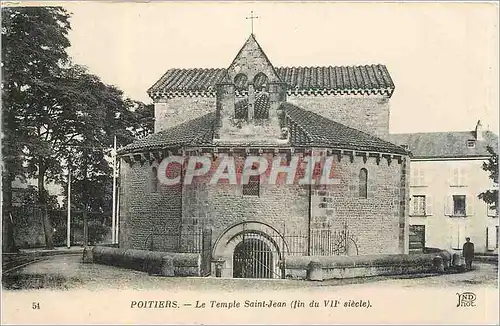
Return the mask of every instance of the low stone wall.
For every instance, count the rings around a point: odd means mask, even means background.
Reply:
[[[475,253],[474,259],[473,260],[477,262],[489,263],[496,264],[498,263],[498,254],[496,253]]]
[[[386,275],[410,274],[415,273],[443,273],[455,267],[453,263],[457,264],[460,260],[452,256],[449,252],[442,250],[430,253],[410,254],[372,255],[348,256],[293,256],[287,257],[285,264],[285,272],[287,277],[300,279],[317,280],[337,279]]]
[[[92,262],[102,264],[137,270],[146,272],[152,275],[171,276],[201,276],[201,255],[193,253],[177,253],[141,250],[114,248],[102,246],[95,246],[92,250]]]

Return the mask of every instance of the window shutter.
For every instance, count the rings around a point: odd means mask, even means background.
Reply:
[[[459,233],[459,227],[457,224],[453,224],[451,227],[451,245],[452,249],[462,249],[460,248]]]
[[[425,203],[426,207],[425,208],[425,212],[426,216],[434,215],[433,214],[433,204],[432,197],[427,195],[425,198]]]
[[[459,169],[457,168],[453,168],[453,178],[451,184],[451,185],[455,186],[459,184]]]
[[[414,186],[415,184],[416,174],[418,170],[418,169],[415,168],[411,168],[410,173],[410,186]]]
[[[468,179],[467,171],[467,167],[463,167],[461,168],[459,173],[460,177],[460,185],[463,186],[467,185]]]
[[[496,227],[494,226],[490,226],[488,227],[487,228],[487,249],[490,250],[494,250],[496,247],[496,240],[497,242],[496,235]]]
[[[416,203],[415,196],[410,196],[411,200],[409,202],[409,216],[410,216],[414,215],[414,211],[415,203]]]
[[[426,185],[425,178],[425,171],[422,167],[419,172],[419,184],[420,186],[424,186]]]
[[[453,198],[451,195],[447,195],[445,198],[444,205],[444,214],[447,216],[451,216],[453,212]]]
[[[466,216],[470,216],[474,215],[474,196],[467,194],[466,197]]]

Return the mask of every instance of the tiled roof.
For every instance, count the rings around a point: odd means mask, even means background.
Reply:
[[[284,111],[287,118],[291,134],[291,144],[295,146],[311,146],[348,149],[352,150],[384,152],[402,154],[408,153],[403,148],[374,136],[344,125],[326,118],[313,112],[308,111],[289,103],[283,103],[281,107]]]
[[[346,126],[328,119],[309,111],[303,109],[289,103],[284,103],[281,107],[284,111],[286,124],[290,131],[290,145],[296,147],[319,147],[365,151],[371,151],[406,155],[407,151],[400,147],[374,136]],[[119,150],[120,154],[135,152],[144,149],[153,149],[182,147],[214,146],[213,137],[215,125],[215,113],[211,113],[163,131],[154,134],[130,144]]]
[[[407,145],[414,158],[450,158],[473,157],[482,157],[489,156],[486,147],[490,144],[494,149],[498,148],[498,136],[490,131],[484,131],[484,140],[475,142],[475,146],[472,148],[467,147],[467,141],[476,139],[474,131],[466,131],[462,132],[440,132],[418,133],[392,134],[390,136],[391,141],[399,145]]]
[[[215,113],[212,112],[184,123],[148,136],[142,139],[137,140],[130,144],[122,148],[118,152],[118,154],[132,152],[144,149],[152,149],[187,146],[192,145],[194,146],[204,144],[212,144],[215,117]]]
[[[325,89],[340,90],[379,90],[394,89],[394,85],[386,66],[382,65],[362,65],[364,66],[310,67],[285,67],[277,68],[276,70],[282,81],[287,83],[293,89],[303,90],[316,89],[321,90]]]
[[[350,93],[359,94],[363,93],[392,95],[395,86],[385,65],[378,65],[311,67],[279,67],[274,69],[283,83],[287,83],[289,94],[325,93],[330,94]],[[222,80],[227,69],[219,68],[217,69],[169,69],[147,92],[152,98],[161,97],[192,96],[215,96],[215,84]]]

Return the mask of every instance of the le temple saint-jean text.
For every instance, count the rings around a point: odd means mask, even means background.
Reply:
[[[302,300],[278,301],[270,299],[265,300],[233,300],[227,301],[215,300],[201,301],[197,300],[192,303],[184,303],[169,300],[163,301],[149,300],[151,301],[131,301],[130,308],[139,309],[152,309],[175,308],[216,309],[228,309],[226,310],[245,308],[286,308],[290,309],[309,308],[372,308],[370,301],[361,299],[357,300],[344,300],[337,299],[311,300],[307,302]]]

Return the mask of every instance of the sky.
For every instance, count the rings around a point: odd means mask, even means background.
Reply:
[[[119,87],[131,98],[151,103],[146,91],[169,68],[224,68],[228,66],[251,32],[249,20],[245,19],[252,9],[259,18],[254,20],[254,31],[257,40],[274,66],[297,66],[386,64],[395,84],[395,91],[391,99],[390,133],[472,130],[479,118],[483,125],[498,134],[499,107],[498,32],[498,5],[485,3],[327,3],[297,2],[282,3],[266,2],[181,2],[115,3],[74,2],[63,5],[72,13],[72,30],[69,36],[72,45],[68,51],[76,63],[85,65],[105,82]]]

